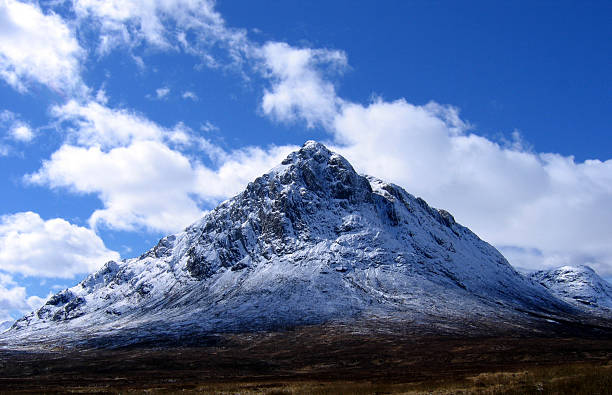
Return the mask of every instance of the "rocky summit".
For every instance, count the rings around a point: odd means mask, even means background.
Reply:
[[[75,286],[50,297],[41,308],[17,321],[1,340],[12,344],[67,345],[91,344],[113,346],[159,339],[185,339],[219,333],[275,330],[306,325],[347,325],[357,329],[375,326],[376,330],[420,330],[435,333],[485,333],[489,331],[540,330],[551,323],[584,321],[589,313],[541,284],[540,278],[528,278],[518,273],[497,250],[455,220],[449,212],[436,209],[396,185],[356,173],[348,160],[311,140],[269,172],[250,183],[242,193],[226,201],[180,233],[165,237],[153,248],[137,258],[108,263]]]

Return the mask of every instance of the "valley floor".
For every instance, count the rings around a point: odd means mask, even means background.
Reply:
[[[226,335],[207,338],[202,344],[186,347],[150,345],[113,350],[58,350],[42,352],[0,351],[0,392],[45,393],[62,392],[189,392],[247,394],[427,393],[612,393],[612,337],[602,337],[446,337],[351,333],[346,329],[308,327],[284,332]]]

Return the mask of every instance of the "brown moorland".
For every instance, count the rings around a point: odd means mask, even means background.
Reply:
[[[591,393],[612,394],[612,337],[605,335],[580,337],[574,336],[438,336],[408,334],[358,333],[346,328],[311,326],[276,332],[220,335],[206,338],[201,344],[193,340],[189,346],[150,344],[110,350],[93,349],[83,350],[11,351],[6,349],[0,352],[0,388],[2,393],[81,392],[95,393],[124,392],[188,392],[244,394],[424,393]]]

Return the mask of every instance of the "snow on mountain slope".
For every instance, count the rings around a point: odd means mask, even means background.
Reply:
[[[1,322],[0,323],[0,333],[5,331],[9,329],[13,325],[14,321],[10,320],[5,321]]]
[[[517,273],[497,250],[457,223],[447,211],[434,209],[397,186],[372,177],[359,176],[346,160],[318,143],[309,141],[298,151],[291,154],[278,166],[249,184],[244,192],[223,203],[180,233],[165,237],[151,250],[139,257],[110,263],[78,284],[53,296],[38,310],[17,321],[7,335],[12,342],[26,342],[93,338],[125,333],[131,338],[169,334],[179,337],[183,334],[254,330],[362,318],[395,319],[407,324],[424,325],[434,322],[469,326],[471,322],[491,322],[495,325],[522,326],[528,319],[526,311],[555,315],[575,312],[571,306],[555,298],[542,287]]]
[[[573,305],[591,312],[599,312],[608,316],[612,315],[612,286],[606,281],[599,276],[588,266],[564,266],[557,269],[537,271],[529,275],[533,280],[541,284],[548,289],[552,294]]]

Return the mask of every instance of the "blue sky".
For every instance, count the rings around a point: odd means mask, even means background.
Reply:
[[[612,276],[612,145],[611,2],[578,2],[284,1],[126,1],[78,0],[29,2],[2,0],[0,10],[0,321],[36,307],[49,293],[73,284],[107,260],[139,255],[165,234],[176,232],[225,199],[240,191],[248,181],[277,164],[285,154],[309,139],[321,140],[347,157],[358,170],[393,181],[437,207],[449,209],[459,221],[499,248],[517,268],[529,270],[572,264],[588,264],[609,280]]]

